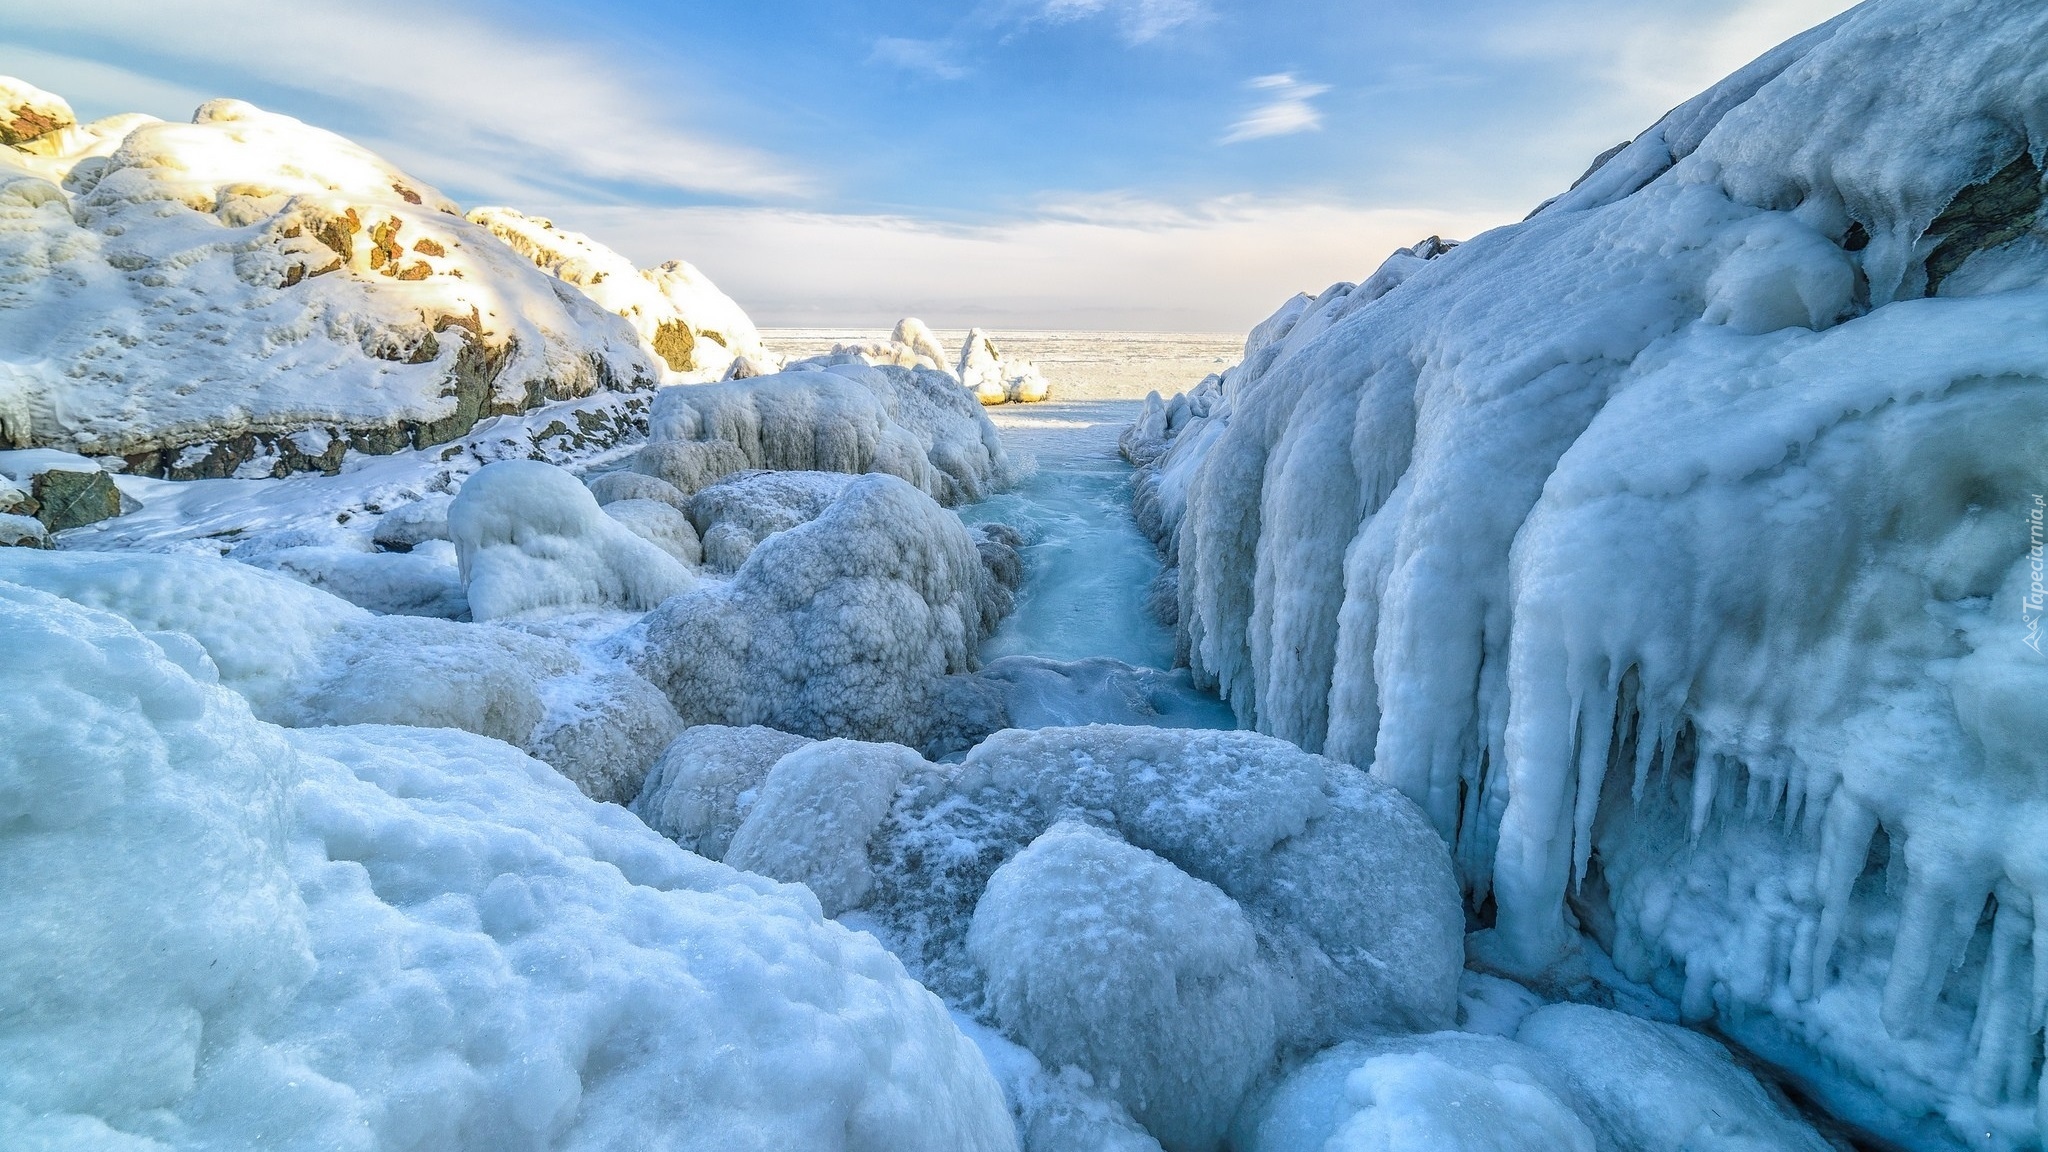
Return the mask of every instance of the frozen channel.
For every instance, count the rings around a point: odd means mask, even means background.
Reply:
[[[1013,612],[981,649],[984,663],[1015,657],[1071,662],[1105,659],[1160,673],[1147,679],[1170,689],[1171,700],[1154,699],[1172,726],[1235,728],[1228,705],[1187,685],[1185,670],[1168,675],[1174,664],[1175,638],[1146,606],[1147,590],[1160,565],[1155,549],[1134,523],[1130,506],[1132,470],[1117,452],[1117,437],[1140,409],[1138,401],[1089,400],[1003,407],[990,411],[1011,452],[1036,458],[1036,471],[1014,490],[959,510],[968,522],[1001,521],[1024,533],[1024,580]]]

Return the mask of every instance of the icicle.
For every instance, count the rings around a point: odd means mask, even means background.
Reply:
[[[1652,723],[1647,713],[1642,713],[1638,724],[1631,790],[1631,802],[1639,806],[1646,786],[1653,759],[1658,756],[1666,741],[1662,722]]]
[[[1826,804],[1814,887],[1821,900],[1821,914],[1804,991],[1795,980],[1794,995],[1804,999],[1828,983],[1828,970],[1857,880],[1862,871],[1878,826],[1877,817],[1840,789]]]
[[[1719,754],[1705,753],[1697,756],[1695,763],[1689,841],[1695,848],[1706,828],[1717,790],[1720,765]]]
[[[1575,887],[1583,883],[1592,846],[1592,830],[1609,764],[1609,755],[1616,724],[1618,690],[1604,690],[1598,699],[1606,705],[1589,712],[1581,711],[1576,800],[1574,814],[1574,835],[1573,882]]]
[[[1909,867],[1899,926],[1884,990],[1880,1016],[1888,1032],[1897,1039],[1913,1035],[1942,990],[1949,972],[1965,951],[1989,896],[1988,887],[1955,891],[1941,883],[1942,877],[1926,877]],[[1904,844],[1894,844],[1895,855],[1903,852]]]
[[[1984,968],[1976,1016],[1972,1026],[1976,1055],[1973,1071],[1973,1089],[1978,1101],[1995,1106],[2024,1094],[2032,1068],[2033,1030],[2028,1021],[2029,1008],[2027,978],[2023,967],[2035,928],[2027,896],[2007,883],[2000,884],[1989,952]]]

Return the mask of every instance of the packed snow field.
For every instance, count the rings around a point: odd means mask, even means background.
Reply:
[[[2048,12],[2029,2],[1875,0],[1779,48],[1663,119],[1517,226],[1399,251],[1363,280],[1292,298],[1242,340],[1104,333],[762,332],[687,263],[642,271],[594,241],[506,208],[463,208],[345,139],[229,100],[178,126],[129,115],[80,126],[53,94],[0,81],[0,544],[0,1049],[0,1146],[39,1149],[982,1149],[1039,1152],[1702,1152],[2042,1147],[2048,940],[2033,905],[2048,892],[2048,662],[2039,654],[2048,455]]]

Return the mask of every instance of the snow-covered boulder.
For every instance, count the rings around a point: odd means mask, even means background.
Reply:
[[[626,500],[658,500],[686,513],[690,507],[690,498],[672,485],[655,477],[628,470],[599,473],[585,477],[585,482],[600,505]]]
[[[662,389],[654,401],[649,442],[635,457],[634,469],[665,480],[690,494],[729,474],[750,469],[890,474],[906,480],[946,506],[977,500],[1014,482],[1014,471],[995,428],[949,376],[931,371],[887,366],[844,365],[813,371],[796,371],[718,384]]]
[[[934,999],[871,939],[822,921],[808,896],[677,851],[620,810],[590,803],[543,766],[502,744],[461,733],[367,726],[291,732],[257,721],[240,698],[194,678],[161,647],[116,618],[10,585],[0,589],[0,694],[9,701],[10,739],[0,743],[0,868],[38,881],[0,889],[0,984],[11,1018],[0,1034],[0,1131],[9,1147],[830,1147],[869,1152],[1016,1148],[1014,1125],[983,1060]]]
[[[1455,1032],[1349,1042],[1327,1050],[1289,1074],[1239,1117],[1232,1136],[1240,1152],[1323,1152],[1327,1149],[1398,1152],[1823,1152],[1835,1146],[1707,1036],[1597,1007],[1567,1004],[1541,1008],[1529,1016],[1512,1039]]]
[[[466,481],[448,509],[448,523],[473,618],[489,620],[548,610],[605,607],[644,611],[696,585],[689,568],[666,547],[643,538],[620,519],[608,516],[585,485],[563,469],[542,462],[514,460],[488,464]],[[686,550],[678,529],[670,524],[671,546]]]
[[[828,917],[863,904],[874,882],[868,859],[868,842],[888,811],[906,774],[930,767],[916,752],[900,745],[834,739],[807,744],[779,758],[759,783],[746,815],[733,834],[721,858],[732,866],[810,888]]]
[[[1570,956],[1573,920],[1600,934],[1622,968],[1801,1076],[1804,1091],[1890,1139],[1924,1142],[1930,1112],[1960,1140],[2021,1148],[2040,1141],[2036,905],[2048,889],[2038,754],[2048,667],[2038,654],[2041,480],[2048,467],[2048,251],[2041,230],[2048,12],[2036,5],[1873,0],[1791,41],[1679,108],[1532,217],[1422,261],[1407,257],[1323,307],[1306,307],[1259,367],[1224,381],[1229,416],[1194,464],[1179,532],[1181,624],[1193,667],[1259,729],[1363,766],[1413,797],[1456,848],[1466,886],[1497,901],[1500,954],[1535,973]]]
[[[974,913],[966,940],[968,953],[987,975],[987,1005],[1004,1029],[1049,1064],[1078,1066],[1128,1111],[1170,1152],[1208,1152],[1218,1147],[1243,1094],[1270,1059],[1275,1029],[1274,987],[1261,967],[1256,930],[1239,905],[1221,890],[1110,834],[1084,823],[1060,823],[994,871]]]
[[[1009,602],[958,517],[894,476],[857,477],[816,519],[768,537],[754,548],[730,580],[672,598],[647,617],[645,640],[636,657],[640,671],[666,691],[688,724],[768,725],[811,736],[899,742],[934,753],[966,746],[1003,723],[999,693],[971,678],[980,644]]]
[[[126,456],[129,471],[180,477],[336,469],[345,450],[380,452],[453,440],[483,417],[608,388],[648,388],[659,375],[652,357],[629,325],[510,249],[432,188],[340,137],[238,101],[214,101],[183,125],[132,116],[54,132],[0,152],[0,258],[13,272],[0,294],[0,392],[24,390],[33,442],[94,455]]]
[[[683,565],[693,568],[702,563],[701,543],[695,528],[686,514],[669,503],[658,499],[632,499],[616,501],[601,506],[603,513],[646,541],[654,544]]]
[[[781,757],[814,742],[809,738],[761,726],[736,727],[704,723],[684,729],[662,753],[630,807],[649,826],[688,850],[720,861],[759,794],[759,786]]]
[[[642,271],[618,253],[583,234],[558,228],[552,221],[502,207],[479,207],[468,212],[468,220],[482,227],[543,270],[575,286],[606,309],[626,319],[671,371],[695,378],[716,380],[724,376],[737,357],[765,358],[756,327],[743,311],[692,265],[674,260]]]
[[[11,548],[0,556],[0,578],[120,615],[145,633],[181,635],[210,675],[243,696],[263,720],[296,727],[373,723],[459,728],[513,744],[549,762],[596,799],[624,803],[638,792],[643,776],[682,725],[661,692],[625,667],[581,653],[563,642],[506,628],[400,616],[378,616],[304,583],[225,559],[155,554],[33,553]]]
[[[1320,1046],[1352,1034],[1447,1027],[1455,1014],[1464,924],[1445,847],[1404,797],[1355,770],[1255,733],[1098,726],[998,733],[971,750],[956,770],[912,778],[876,838],[877,882],[866,911],[884,924],[923,981],[946,996],[970,1001],[980,994],[980,976],[964,945],[970,919],[995,870],[1061,819],[1083,817],[1231,897],[1259,930],[1261,969],[1272,986],[1279,1039],[1286,1044]]]
[[[76,118],[69,104],[60,97],[12,77],[0,77],[0,144],[18,148],[75,125]]]
[[[699,533],[706,566],[716,573],[736,571],[763,539],[818,518],[857,478],[847,473],[795,471],[747,471],[728,475],[693,495],[689,503],[690,519]]]
[[[1046,400],[1050,394],[1050,387],[1034,364],[1006,361],[989,336],[978,327],[970,331],[963,343],[955,373],[966,390],[985,406],[1016,402],[1037,402]]]

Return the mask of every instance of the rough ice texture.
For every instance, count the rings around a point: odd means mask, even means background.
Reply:
[[[1243,1093],[1267,1063],[1275,1037],[1273,989],[1259,966],[1257,932],[1241,908],[1223,891],[1104,831],[1082,823],[1060,823],[994,871],[976,908],[966,940],[968,953],[987,975],[987,1008],[1001,1025],[1048,1064],[1080,1066],[1109,1097],[1125,1107],[1170,1152],[1207,1152],[1217,1148]]]
[[[688,512],[702,543],[705,565],[716,573],[736,572],[762,539],[815,519],[853,483],[855,478],[847,473],[795,471],[748,471],[731,474],[696,493],[688,502]]]
[[[652,542],[601,508],[588,488],[567,471],[540,461],[493,462],[465,481],[447,513],[472,618],[486,620],[574,608],[611,608],[644,611],[695,586],[695,577],[670,548],[685,551],[697,541],[670,526],[668,546]]]
[[[14,586],[0,588],[0,693],[9,701],[10,739],[0,745],[0,867],[39,880],[0,892],[0,981],[11,1016],[0,1036],[0,1133],[9,1147],[182,1148],[278,1146],[380,1148],[1015,1149],[1013,1122],[983,1060],[930,995],[871,939],[822,922],[810,897],[678,851],[620,810],[590,803],[543,766],[502,744],[459,732],[361,726],[292,733],[256,720],[239,697],[193,678],[165,649],[116,618]]]
[[[810,371],[794,371],[718,384],[664,388],[654,401],[649,442],[636,457],[634,469],[670,482],[685,493],[694,493],[728,474],[750,469],[890,474],[906,480],[946,506],[973,501],[1011,485],[1016,473],[991,422],[949,376],[931,370],[855,364]]]
[[[769,726],[818,738],[838,736],[906,744],[935,754],[967,746],[1004,723],[999,692],[971,678],[977,649],[1009,600],[956,515],[892,475],[857,478],[816,518],[761,541],[730,579],[669,600],[647,617],[645,641],[635,658],[642,673],[666,691],[687,723]]]
[[[1401,256],[1370,281],[1300,306],[1223,384],[1224,410],[1189,422],[1159,459],[1188,477],[1183,516],[1163,484],[1159,504],[1181,560],[1178,609],[1192,665],[1255,727],[1371,770],[1415,799],[1451,840],[1471,896],[1497,901],[1503,955],[1531,973],[1566,955],[1573,910],[1623,967],[1790,1071],[1833,1110],[1898,1141],[2034,1147],[2048,952],[2035,905],[2048,888],[2037,763],[2048,736],[2048,663],[2040,658],[2042,475],[2048,475],[2048,237],[2041,218],[2048,14],[2039,5],[1876,0],[1784,45],[1664,119],[1530,219],[1424,260]]]
[[[810,887],[828,917],[864,903],[874,880],[868,864],[868,841],[889,810],[901,780],[909,773],[929,766],[918,754],[904,746],[835,739],[807,744],[781,757],[762,779],[746,815],[731,838],[721,859],[735,867]]]
[[[1447,852],[1409,801],[1357,771],[1257,734],[1101,726],[998,733],[972,750],[955,770],[911,777],[871,848],[877,883],[867,907],[923,981],[956,1003],[979,1004],[983,978],[964,941],[994,871],[1062,819],[1087,819],[1229,897],[1257,929],[1259,945],[1252,965],[1272,1004],[1275,1045],[1312,1049],[1353,1034],[1448,1027],[1455,1011],[1464,926]]]
[[[558,228],[551,221],[502,207],[479,207],[466,216],[546,272],[572,285],[609,311],[624,318],[672,372],[718,380],[739,357],[765,358],[757,330],[743,311],[694,267],[676,260],[643,271],[612,250],[582,234]]]
[[[653,829],[706,858],[721,860],[758,794],[759,785],[780,758],[813,742],[808,738],[761,726],[736,727],[708,724],[686,728],[664,751],[649,772],[630,808]]]
[[[18,395],[34,443],[128,457],[130,469],[155,475],[224,475],[252,459],[276,455],[284,467],[334,470],[343,447],[380,451],[455,439],[483,417],[606,388],[649,387],[660,371],[633,328],[581,293],[537,269],[430,187],[338,136],[235,100],[201,106],[190,125],[127,117],[54,133],[0,151],[0,260],[10,271],[0,284],[0,397]],[[307,450],[289,435],[323,429],[333,449]]]
[[[499,627],[399,616],[378,616],[297,581],[224,559],[147,554],[35,553],[13,548],[0,556],[0,577],[115,613],[145,632],[187,636],[211,675],[246,698],[259,718],[296,727],[372,722],[458,728],[513,744],[547,761],[597,799],[624,803],[637,794],[645,774],[682,723],[659,690],[620,664],[588,656],[559,641]]]

